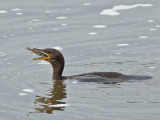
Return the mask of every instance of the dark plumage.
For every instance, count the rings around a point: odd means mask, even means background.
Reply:
[[[61,52],[55,49],[50,48],[44,49],[37,49],[35,48],[33,49],[39,52],[45,53],[46,56],[43,55],[43,57],[32,59],[35,60],[42,59],[46,61],[50,62],[53,68],[53,72],[52,79],[55,80],[60,80],[71,79],[75,79],[79,80],[83,82],[87,81],[88,82],[104,82],[111,81],[116,82],[121,82],[125,80],[136,79],[136,80],[147,79],[152,78],[149,76],[140,76],[126,75],[116,72],[95,72],[82,74],[70,76],[62,76],[63,70],[65,65],[65,61],[63,56]],[[39,55],[41,55],[40,53]]]

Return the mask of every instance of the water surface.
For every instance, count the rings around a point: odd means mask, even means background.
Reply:
[[[68,1],[64,0],[41,0],[37,1],[27,0],[28,1],[21,0],[1,1],[0,8],[0,39],[1,43],[0,52],[0,74],[1,78],[0,83],[0,120],[7,120],[13,119],[18,120],[25,120],[29,119],[36,120],[53,119],[60,120],[64,119],[75,120],[104,120],[108,119],[113,120],[126,120],[131,119],[135,120],[160,119],[160,112],[159,108],[160,104],[159,87],[160,83],[159,79],[160,65],[159,61],[160,57],[160,39],[159,32],[160,28],[159,15],[160,8],[159,7],[160,2],[156,0],[136,0],[132,1],[124,0],[115,0],[109,1],[103,0],[99,1],[91,0],[72,0]],[[40,48],[48,48],[48,47],[60,49],[64,55],[66,63],[64,73],[64,75],[70,75],[90,72],[109,71],[120,72],[124,74],[135,75],[147,75],[154,77],[149,80],[124,82],[116,84],[108,84],[79,82],[75,80],[61,81],[56,82],[51,80],[52,70],[50,64],[40,61],[31,61],[34,56],[24,49],[26,46]]]

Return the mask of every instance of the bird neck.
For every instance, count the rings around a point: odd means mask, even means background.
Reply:
[[[60,61],[62,62],[59,61],[58,62],[54,62],[52,65],[53,69],[53,73],[52,78],[54,80],[62,80],[62,75],[64,67],[64,61]]]

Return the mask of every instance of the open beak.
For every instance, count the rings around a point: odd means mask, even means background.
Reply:
[[[50,56],[49,55],[46,51],[45,49],[39,49],[33,48],[31,51],[35,54],[39,56],[40,56],[42,57],[33,58],[33,60],[42,60],[49,61],[50,60]]]

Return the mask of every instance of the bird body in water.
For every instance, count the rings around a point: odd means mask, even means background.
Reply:
[[[64,58],[61,52],[57,50],[52,48],[40,49],[33,48],[33,49],[27,47],[26,49],[29,50],[38,55],[42,57],[35,58],[32,60],[43,60],[47,61],[51,64],[53,68],[53,72],[52,79],[54,80],[58,80],[73,79],[77,79],[81,81],[91,81],[95,82],[102,81],[113,81],[118,79],[119,82],[124,81],[124,79],[132,79],[133,76],[131,75],[126,75],[116,72],[95,72],[82,74],[70,76],[62,76],[63,70],[64,70],[65,62]],[[152,77],[147,76],[137,76],[136,80],[137,79],[148,79]]]

